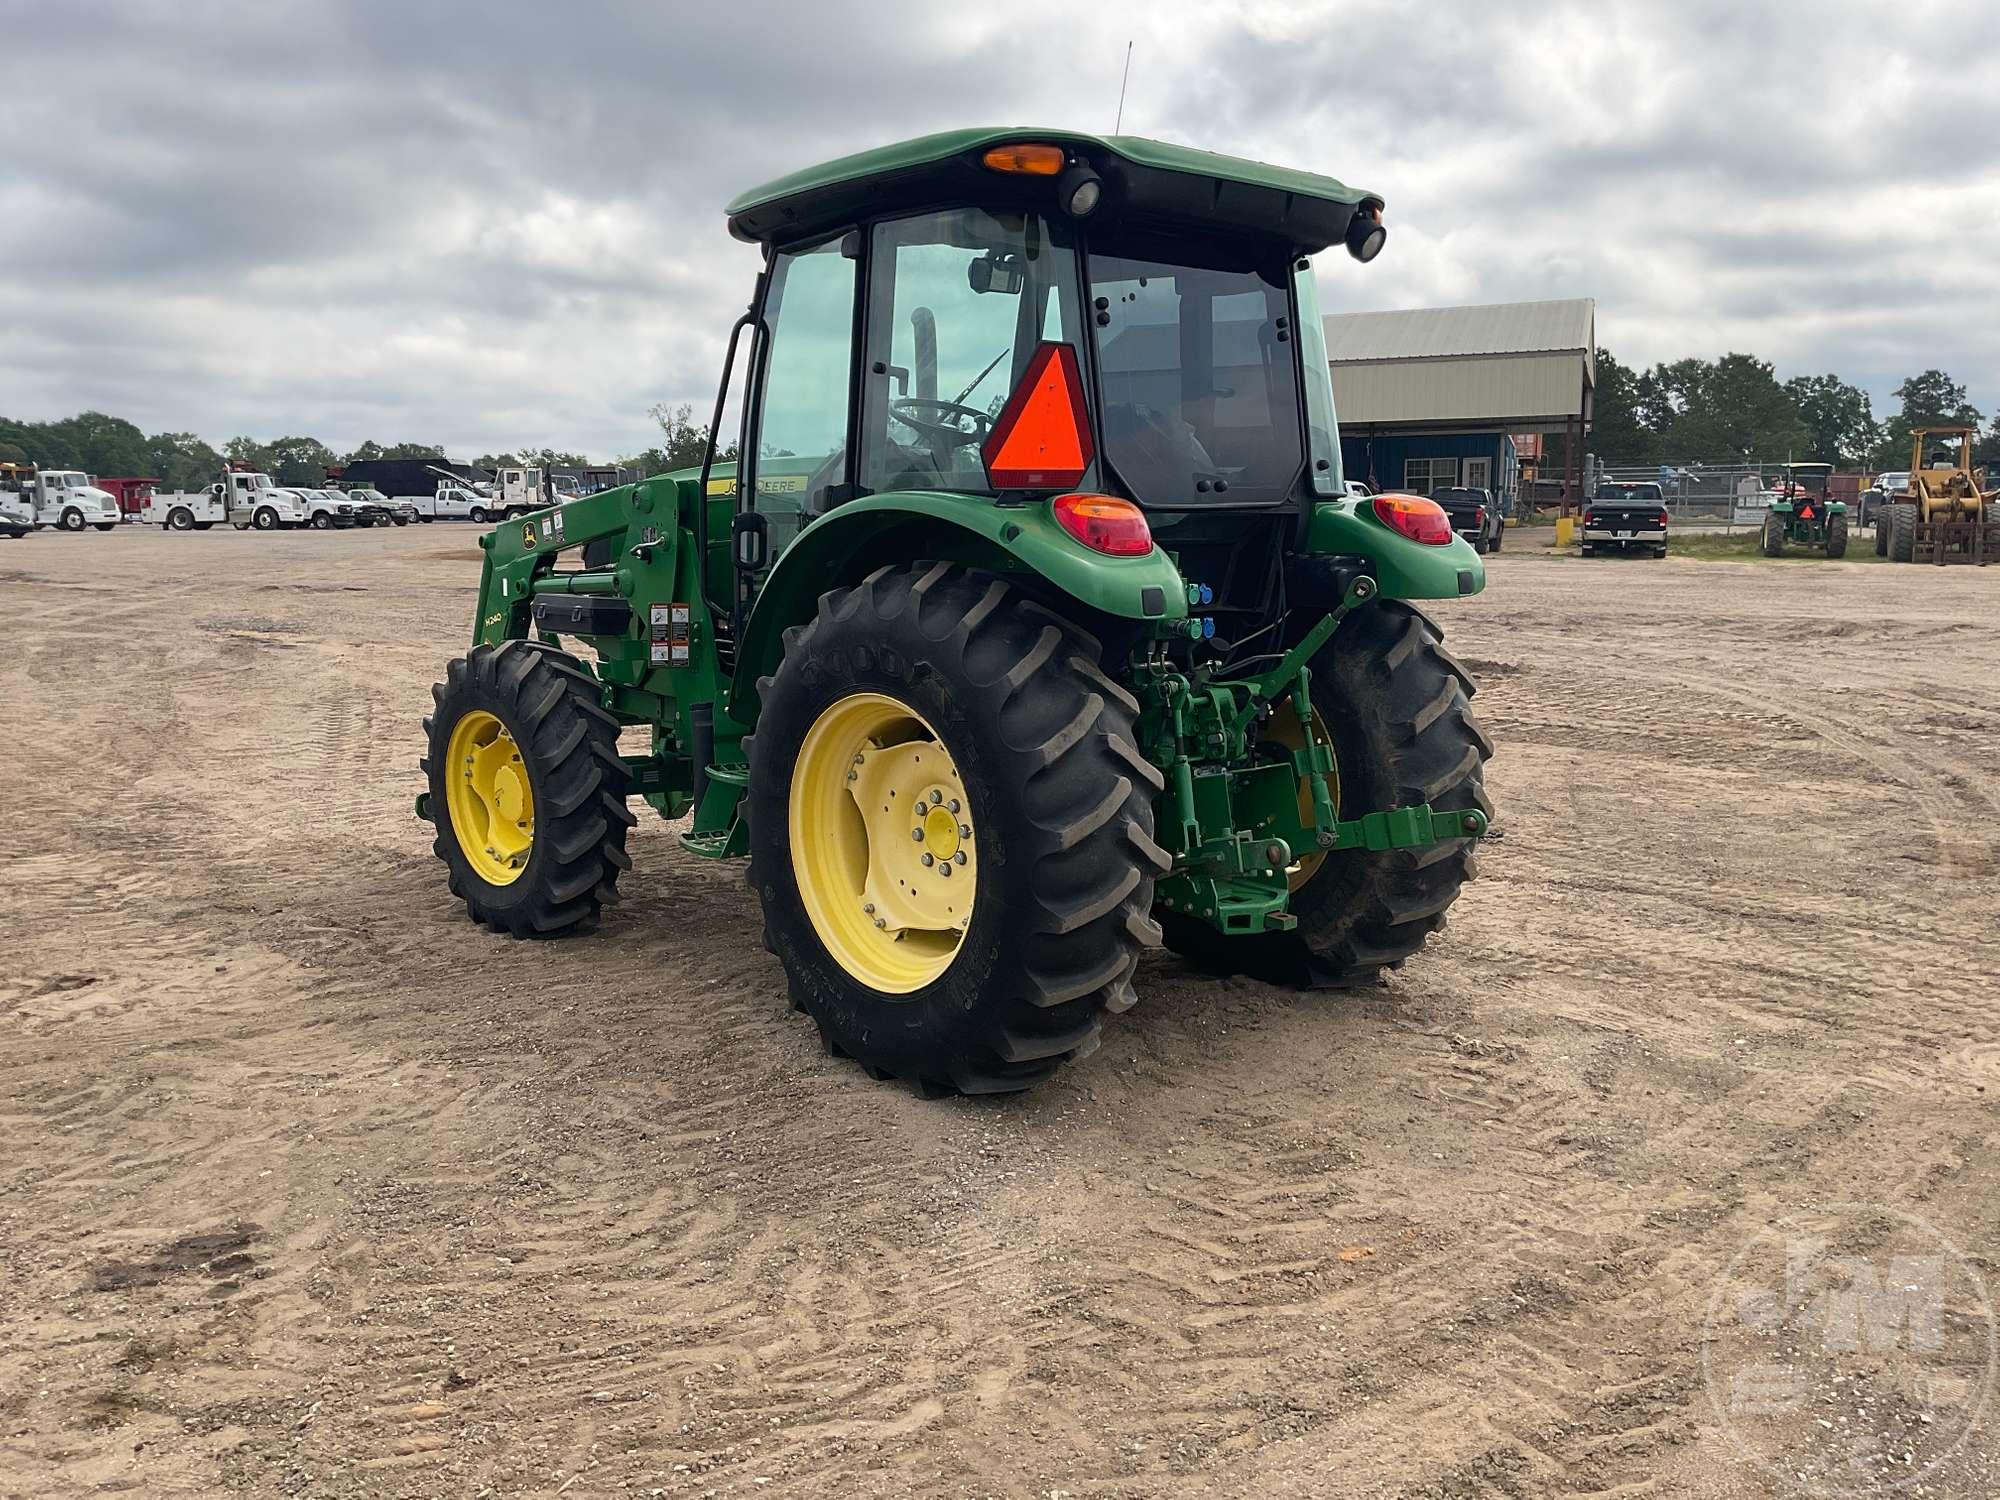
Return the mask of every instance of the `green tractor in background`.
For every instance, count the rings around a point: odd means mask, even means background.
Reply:
[[[1840,559],[1847,551],[1849,524],[1846,502],[1831,498],[1832,464],[1821,463],[1788,463],[1762,526],[1761,551],[1766,557],[1782,557],[1787,543],[1819,549],[1830,559]]]
[[[632,798],[687,826],[680,844],[702,858],[747,857],[768,946],[831,1050],[928,1091],[1019,1091],[1096,1046],[1102,1016],[1131,1006],[1140,952],[1163,941],[1204,966],[1300,985],[1354,985],[1400,964],[1443,924],[1489,822],[1481,770],[1492,749],[1468,708],[1473,684],[1414,601],[1476,595],[1484,565],[1429,499],[1346,497],[1315,278],[1307,256],[1337,244],[1365,263],[1382,245],[1381,200],[1330,179],[1135,138],[966,129],[796,172],[729,205],[730,231],[763,252],[752,304],[731,332],[712,433],[737,394],[741,462],[657,477],[535,512],[487,534],[474,644],[436,687],[420,812],[471,916],[500,933],[539,938],[589,929],[626,871]]]

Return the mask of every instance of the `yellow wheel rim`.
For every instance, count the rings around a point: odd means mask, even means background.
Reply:
[[[789,837],[794,875],[804,908],[827,951],[848,974],[870,989],[893,995],[911,993],[941,976],[959,952],[973,908],[978,870],[974,826],[960,772],[934,729],[908,706],[880,693],[858,693],[839,700],[820,713],[804,738],[793,773],[789,803]]]
[[[1289,751],[1301,750],[1304,743],[1295,709],[1289,699],[1278,707],[1264,729],[1264,739]],[[1327,857],[1325,851],[1314,849],[1303,852],[1295,851],[1294,861],[1286,870],[1288,890],[1296,893],[1317,873]],[[1314,812],[1310,783],[1301,777],[1297,789],[1298,808],[1301,823],[1310,827]],[[1331,746],[1331,737],[1321,716],[1315,708],[1312,717],[1315,739]],[[1339,802],[1339,779],[1337,763],[1327,772],[1328,791],[1337,809]]]
[[[491,886],[506,886],[520,877],[528,862],[534,835],[534,795],[518,745],[503,722],[490,712],[474,710],[462,716],[452,730],[446,757],[448,811],[458,843],[474,873]]]

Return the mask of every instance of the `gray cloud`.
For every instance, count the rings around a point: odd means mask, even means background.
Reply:
[[[1781,374],[1834,369],[1884,397],[1902,375],[1942,363],[1990,410],[2000,405],[2000,133],[1983,127],[2000,95],[2000,12],[1935,13],[1887,4],[1447,4],[1413,15],[1389,0],[1256,6],[1027,4],[996,11],[915,4],[480,6],[461,3],[16,3],[5,8],[15,78],[78,78],[77,109],[0,121],[0,309],[11,353],[1,413],[44,418],[96,406],[161,430],[442,440],[458,451],[543,443],[607,454],[644,446],[651,401],[711,400],[724,331],[745,297],[756,259],[724,234],[720,207],[735,191],[813,160],[936,128],[1006,121],[1108,129],[1127,37],[1137,41],[1126,129],[1330,172],[1389,198],[1391,251],[1367,269],[1327,259],[1329,305],[1360,308],[1571,295],[1598,297],[1601,337],[1630,362],[1746,349],[1776,360]]]

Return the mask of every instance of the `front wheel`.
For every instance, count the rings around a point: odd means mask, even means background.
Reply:
[[[69,509],[62,512],[60,519],[60,527],[67,531],[80,533],[87,525],[83,514],[80,510]]]
[[[408,518],[399,516],[394,518],[393,523],[396,527],[401,527],[408,524]]]
[[[275,509],[268,507],[260,507],[254,512],[253,523],[257,530],[266,531],[278,529],[280,519]]]
[[[1483,766],[1493,749],[1470,709],[1474,681],[1442,647],[1442,633],[1424,613],[1400,601],[1384,601],[1361,609],[1344,622],[1311,664],[1313,713],[1334,746],[1332,791],[1340,818],[1425,802],[1437,809],[1492,809],[1483,790]],[[1294,987],[1335,987],[1367,983],[1401,964],[1445,924],[1445,913],[1476,870],[1472,840],[1451,840],[1412,850],[1305,852],[1287,872],[1297,929],[1289,933],[1225,934],[1206,923],[1174,913],[1163,914],[1166,944],[1206,969],[1247,975]],[[1296,714],[1285,710],[1269,720],[1270,741],[1282,749],[1297,741]]]
[[[603,905],[615,900],[618,875],[631,866],[623,846],[634,817],[626,805],[630,775],[618,752],[619,724],[600,704],[600,682],[576,660],[539,642],[511,640],[477,647],[448,666],[445,682],[433,686],[434,713],[425,720],[430,815],[436,828],[434,852],[448,866],[450,891],[463,900],[473,920],[516,937],[553,937],[596,924]]]
[[[1775,558],[1783,555],[1785,536],[1785,525],[1781,518],[1775,515],[1768,515],[1763,524],[1760,543],[1761,553],[1766,557]]]
[[[853,1058],[874,1077],[899,1076],[922,1091],[1004,1092],[1030,1088],[1097,1046],[1102,1014],[1129,1008],[1139,950],[1160,940],[1147,910],[1168,858],[1153,840],[1153,804],[1164,780],[1136,749],[1136,702],[1102,673],[1098,642],[994,576],[939,563],[880,569],[860,585],[824,595],[813,622],[791,636],[776,675],[760,684],[762,710],[749,747],[750,880],[762,903],[766,944],[785,969],[793,1002],[815,1020],[830,1051]]]
[[[313,529],[326,530],[333,529],[335,524],[334,518],[328,513],[320,512],[311,517],[310,524]]]
[[[1838,559],[1844,556],[1847,549],[1849,537],[1847,517],[1843,514],[1836,514],[1828,520],[1825,545],[1825,555],[1830,559]]]
[[[1902,563],[1913,561],[1915,532],[1918,521],[1918,507],[1913,503],[1899,502],[1888,509],[1889,539],[1887,545],[1887,555],[1891,561]]]
[[[474,523],[482,525],[488,521],[488,513],[483,507],[475,506],[468,512],[468,519]]]

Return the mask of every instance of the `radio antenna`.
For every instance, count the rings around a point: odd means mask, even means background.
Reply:
[[[1121,86],[1113,134],[1117,134],[1122,126],[1122,114],[1129,77],[1133,46],[1132,40],[1128,39],[1127,53],[1121,78]]]

